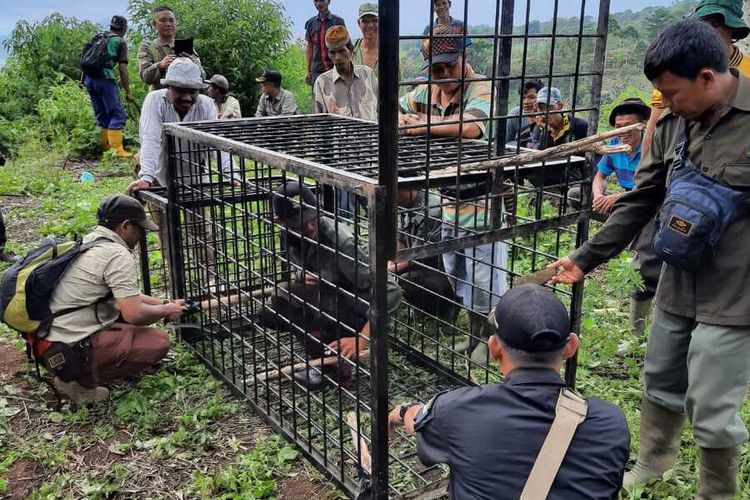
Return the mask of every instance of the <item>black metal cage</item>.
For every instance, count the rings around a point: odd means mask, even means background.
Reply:
[[[414,440],[402,432],[388,438],[388,412],[394,405],[409,400],[425,402],[438,391],[464,384],[484,384],[501,380],[486,353],[488,311],[520,276],[540,269],[586,241],[588,228],[590,162],[581,155],[534,162],[508,160],[529,149],[506,135],[508,122],[540,121],[542,131],[557,114],[568,122],[585,115],[591,133],[597,128],[609,0],[564,2],[566,10],[578,6],[575,19],[562,17],[560,0],[497,0],[492,3],[492,27],[435,34],[432,2],[424,1],[427,33],[398,36],[399,0],[380,0],[380,40],[378,122],[329,114],[164,125],[167,146],[162,167],[167,169],[166,203],[153,203],[169,233],[164,235],[172,295],[200,302],[200,311],[179,332],[199,358],[353,497],[435,498],[446,492],[448,470],[441,466],[424,467],[418,460]],[[564,90],[570,97],[557,107],[550,97],[545,106],[509,113],[519,91],[531,77]],[[453,39],[461,40],[460,75],[433,78],[434,44]],[[574,330],[579,331],[583,286],[555,289],[569,306]],[[410,54],[426,59],[427,72],[411,74],[400,62]],[[442,114],[442,92],[456,87],[454,113]],[[483,76],[468,63],[481,52],[490,54]],[[541,4],[550,20],[531,29],[531,19]],[[463,0],[464,26],[469,26],[471,5],[481,3]],[[566,367],[567,382],[575,383],[574,359]],[[550,50],[544,62],[533,58],[541,46]],[[560,61],[560,47],[575,56]],[[572,188],[579,189],[577,205],[571,198]],[[294,193],[279,188],[302,185]],[[421,98],[422,108],[411,108]]]

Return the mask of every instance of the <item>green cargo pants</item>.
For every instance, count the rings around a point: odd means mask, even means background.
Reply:
[[[692,423],[694,436],[698,445],[703,448],[727,448],[743,444],[748,439],[748,432],[738,413],[746,395],[750,376],[750,326],[730,327],[696,323],[693,319],[668,313],[657,306],[654,311],[651,332],[648,341],[644,368],[646,397],[652,402],[674,412],[685,412]]]

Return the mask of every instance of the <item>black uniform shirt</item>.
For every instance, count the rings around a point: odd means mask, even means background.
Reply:
[[[518,499],[554,419],[556,404],[564,382],[557,374],[549,370],[515,369],[502,384],[494,384],[482,387],[465,387],[438,394],[415,418],[415,427],[418,433],[418,454],[424,464],[446,463],[450,468],[450,494],[452,499],[485,499],[489,500]],[[595,398],[588,398],[588,417],[578,428],[548,496],[548,500],[597,499],[616,499],[621,486],[625,465],[629,455],[630,436],[624,414],[616,406]]]

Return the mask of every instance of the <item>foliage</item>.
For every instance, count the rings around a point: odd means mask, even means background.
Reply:
[[[96,151],[99,147],[98,142],[98,130],[94,115],[87,92],[74,81],[67,79],[62,81],[57,85],[50,88],[48,96],[40,100],[37,106],[40,128],[42,135],[67,156],[72,153],[78,156]]]
[[[0,98],[0,115],[10,118],[16,118],[33,112],[37,102],[47,94],[49,88],[59,83],[63,79],[77,80],[80,74],[78,61],[82,48],[99,29],[92,23],[54,13],[36,24],[21,20],[15,25],[10,38],[3,43],[9,52],[7,64],[0,70]]]
[[[305,82],[306,72],[306,56],[305,49],[300,45],[295,43],[291,45],[283,52],[278,56],[272,67],[280,72],[283,76],[282,86],[287,90],[291,91],[296,97],[298,108],[298,113],[309,113],[311,108],[311,87]],[[247,116],[251,113],[243,111]],[[250,110],[254,112],[254,107]]]
[[[238,456],[233,464],[227,467],[216,470],[209,474],[195,474],[190,490],[198,494],[203,498],[238,499],[256,499],[273,497],[276,489],[275,476],[286,475],[290,472],[290,463],[297,459],[298,453],[292,446],[286,443],[279,436],[264,439],[256,444],[251,452]]]
[[[196,52],[200,55],[202,64],[207,75],[219,73],[227,77],[230,82],[232,93],[237,96],[243,110],[254,110],[259,96],[259,90],[255,80],[266,67],[271,67],[288,47],[288,41],[291,37],[289,20],[283,16],[283,7],[276,0],[258,0],[251,2],[243,0],[175,0],[169,3],[176,13],[179,25],[178,37],[194,37]],[[147,0],[130,0],[128,9],[132,28],[148,39],[153,38],[151,10],[161,3]]]

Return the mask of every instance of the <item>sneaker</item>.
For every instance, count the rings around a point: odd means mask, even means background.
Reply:
[[[67,396],[70,400],[76,403],[97,403],[109,399],[109,391],[106,387],[87,388],[75,381],[69,382],[64,382],[57,377],[53,378],[53,385],[61,395]]]

